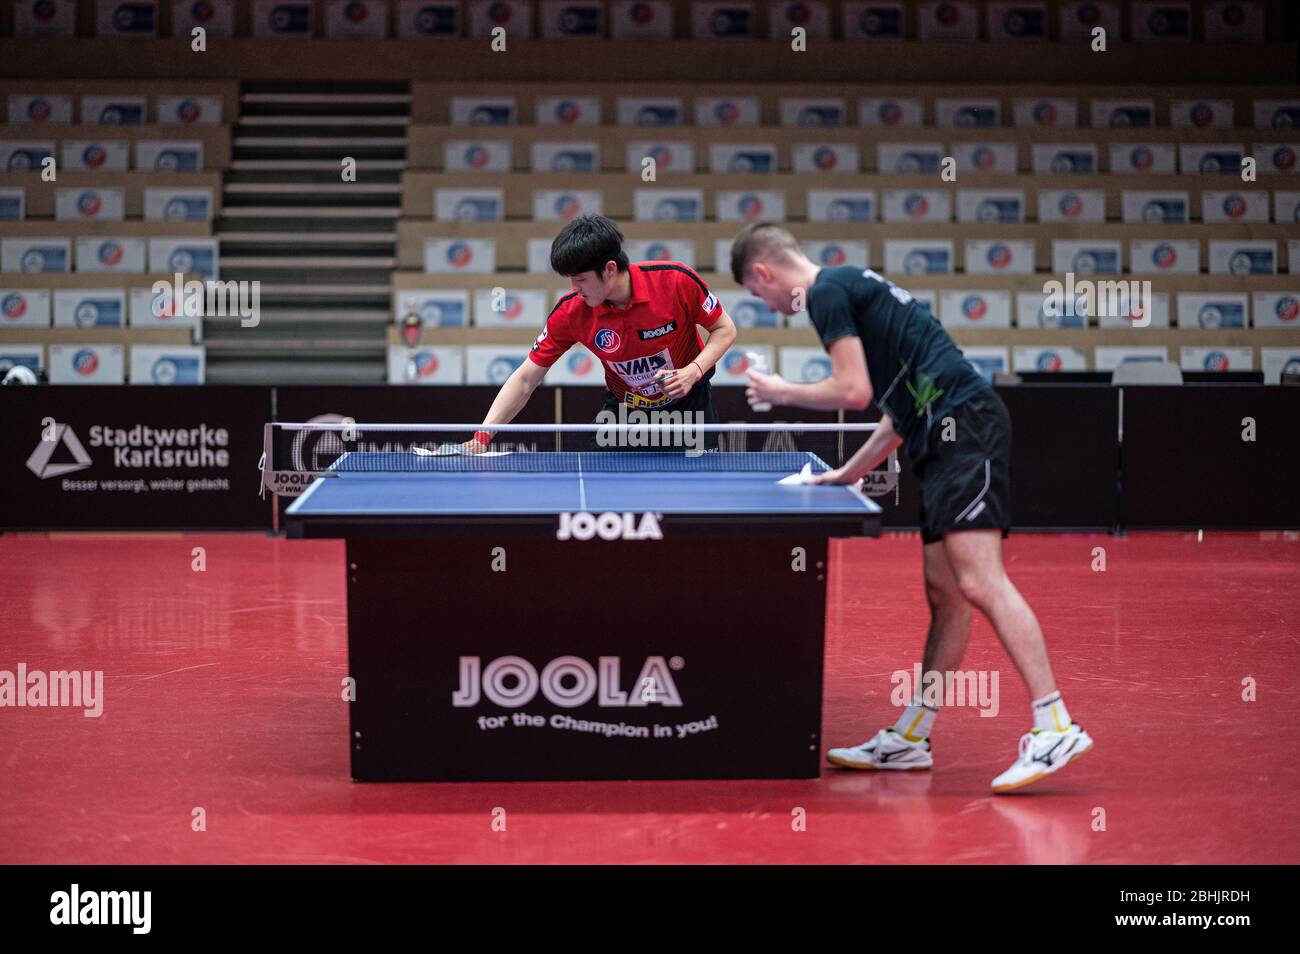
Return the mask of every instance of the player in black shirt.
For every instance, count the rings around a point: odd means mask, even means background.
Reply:
[[[758,223],[743,230],[732,245],[731,266],[734,279],[775,311],[792,314],[805,308],[831,358],[832,375],[816,384],[793,384],[774,374],[749,373],[749,399],[821,410],[862,409],[873,402],[883,413],[878,429],[843,466],[820,476],[819,483],[856,483],[901,444],[913,463],[920,487],[924,574],[931,619],[925,650],[923,681],[957,670],[969,642],[972,604],[987,617],[1031,692],[1035,727],[1022,738],[1017,763],[993,781],[994,792],[1012,791],[1056,771],[1092,747],[1092,739],[1070,718],[1055,682],[1042,633],[1034,613],[1004,571],[1001,546],[1010,526],[1010,420],[1003,402],[964,357],[931,313],[908,293],[871,271],[848,266],[822,268],[807,258],[789,231],[769,223]],[[836,765],[862,769],[928,769],[932,764],[929,736],[937,711],[936,693],[917,686],[914,700],[895,725],[857,747],[831,749],[827,758]]]

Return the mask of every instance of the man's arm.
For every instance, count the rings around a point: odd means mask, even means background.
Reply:
[[[832,366],[832,374],[818,383],[804,384],[788,382],[779,375],[749,371],[746,395],[750,403],[767,402],[776,405],[796,406],[817,410],[863,410],[871,401],[873,393],[861,340],[857,335],[847,335],[830,342],[827,346]]]
[[[855,483],[876,467],[898,447],[903,443],[903,439],[897,435],[892,426],[892,419],[887,415],[883,415],[877,428],[859,450],[841,467],[816,476],[813,482],[819,484],[846,484]]]
[[[664,387],[665,394],[674,399],[679,399],[687,394],[709,369],[715,365],[736,340],[737,334],[736,326],[725,310],[721,310],[719,317],[712,326],[701,325],[709,334],[708,339],[698,356],[684,368],[679,369]]]
[[[483,430],[464,445],[471,451],[477,453],[487,450],[487,444],[478,439],[484,430],[490,432],[490,425],[510,423],[527,403],[535,390],[549,370],[526,358],[502,386],[483,421]]]

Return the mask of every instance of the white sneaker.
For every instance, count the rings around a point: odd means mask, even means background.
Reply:
[[[911,742],[893,728],[881,729],[874,737],[859,746],[850,748],[833,748],[828,751],[827,758],[833,764],[847,768],[866,770],[928,770],[933,764],[929,739]]]
[[[992,790],[996,793],[1006,793],[1029,784],[1063,768],[1074,759],[1091,750],[1094,742],[1077,723],[1072,723],[1068,729],[1062,732],[1035,728],[1020,739],[1018,760],[1008,769],[992,781]]]

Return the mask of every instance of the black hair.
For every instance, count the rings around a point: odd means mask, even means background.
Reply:
[[[603,215],[581,215],[568,222],[552,242],[550,257],[551,267],[557,274],[568,277],[587,271],[602,273],[607,262],[614,261],[620,273],[627,271],[629,266],[628,258],[622,248],[624,236],[613,221]]]

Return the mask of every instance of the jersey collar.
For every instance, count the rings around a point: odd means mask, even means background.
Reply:
[[[636,281],[636,276],[639,266],[635,264],[629,264],[628,274],[629,278],[630,296],[627,306],[621,309],[609,305],[607,300],[595,307],[594,312],[598,315],[611,314],[622,315],[628,313],[636,303],[649,302],[649,297],[645,292],[643,287],[644,283]]]

